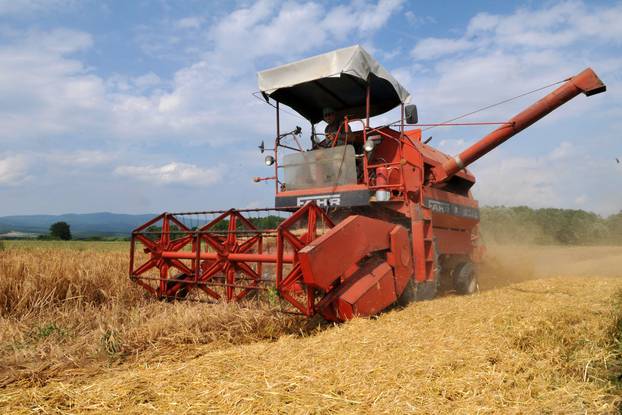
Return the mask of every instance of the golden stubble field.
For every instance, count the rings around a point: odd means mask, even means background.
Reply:
[[[259,309],[192,303],[163,303],[149,299],[127,279],[127,243],[25,243],[8,245],[0,254],[0,411],[4,413],[160,412],[177,413],[619,413],[622,393],[621,381],[622,247],[549,247],[505,246],[489,247],[488,259],[482,270],[481,293],[468,297],[448,296],[385,313],[376,319],[361,319],[334,326]]]

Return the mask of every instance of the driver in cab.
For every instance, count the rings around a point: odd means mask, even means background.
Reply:
[[[321,147],[327,148],[332,146],[333,141],[336,139],[335,145],[337,146],[346,144],[347,134],[351,133],[351,129],[350,126],[339,120],[334,109],[329,107],[323,108],[323,119],[326,123],[324,140],[317,145]]]

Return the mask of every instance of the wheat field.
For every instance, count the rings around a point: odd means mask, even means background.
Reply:
[[[482,269],[481,292],[468,298],[451,295],[384,313],[374,319],[358,319],[342,325],[330,325],[273,312],[266,307],[243,308],[232,305],[158,302],[147,297],[127,279],[127,243],[23,243],[7,245],[0,255],[0,410],[4,413],[72,413],[121,411],[127,413],[512,413],[619,413],[621,406],[622,332],[622,249],[618,247],[489,247],[488,258]]]
[[[229,345],[276,339],[283,334],[302,333],[313,329],[312,323],[260,307],[244,308],[226,304],[218,305],[199,303],[164,303],[147,297],[141,288],[131,283],[127,277],[128,243],[52,243],[17,244],[0,252],[0,369],[0,386],[18,382],[24,384],[42,384],[55,377],[74,376],[78,372],[93,373],[121,362],[156,360],[162,351],[181,347],[188,352],[196,345],[208,345],[215,349]]]

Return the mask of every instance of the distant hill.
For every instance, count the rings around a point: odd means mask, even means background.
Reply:
[[[47,234],[51,224],[60,221],[66,222],[70,225],[72,234],[77,237],[92,236],[126,236],[134,229],[157,215],[155,214],[142,214],[136,215],[103,212],[99,213],[79,214],[47,215],[25,215],[0,217],[0,234],[13,231],[16,232]]]

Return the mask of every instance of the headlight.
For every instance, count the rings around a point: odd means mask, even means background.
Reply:
[[[376,144],[374,140],[370,139],[369,139],[365,142],[364,146],[364,150],[369,153],[370,152],[374,149]]]
[[[268,166],[270,166],[274,164],[275,162],[275,160],[273,156],[269,155],[265,157],[265,164]]]
[[[376,146],[380,143],[382,139],[381,135],[370,135],[372,136],[368,136],[363,148],[364,148],[365,151],[369,153],[373,151]]]

